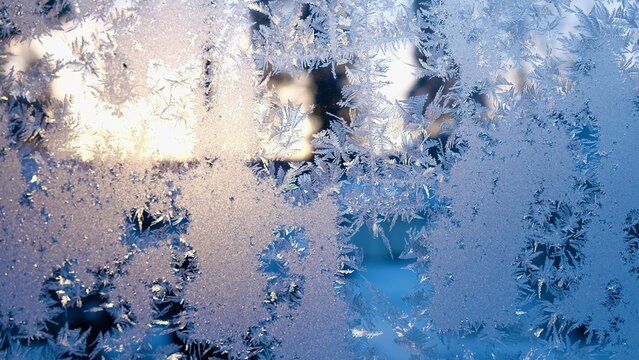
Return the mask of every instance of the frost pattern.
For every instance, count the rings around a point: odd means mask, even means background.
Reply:
[[[639,132],[639,7],[624,0],[443,1],[221,0],[210,1],[0,0],[0,277],[0,358],[285,358],[526,358],[633,358],[639,348],[639,205],[637,147]],[[376,256],[387,258],[386,268],[375,262]]]

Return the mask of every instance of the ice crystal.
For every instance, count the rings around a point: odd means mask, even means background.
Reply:
[[[253,359],[342,358],[524,358],[633,358],[639,348],[639,205],[637,147],[639,132],[639,7],[627,0],[439,1],[372,0],[216,0],[210,1],[0,0],[0,358],[249,358]]]

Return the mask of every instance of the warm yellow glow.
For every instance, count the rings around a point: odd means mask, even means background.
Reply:
[[[314,105],[314,98],[315,94],[312,88],[312,78],[308,75],[301,75],[288,82],[277,86],[277,94],[281,104],[288,104],[289,102],[294,105],[301,105],[301,110],[305,112],[310,112]],[[311,144],[312,137],[319,129],[321,125],[321,119],[316,116],[309,114],[296,130],[300,132],[301,136],[294,149],[281,149],[280,154],[286,154],[286,160],[296,161],[300,161],[308,159],[312,156],[313,148]]]
[[[214,70],[217,87],[208,113],[202,110],[203,96],[198,90],[202,83],[203,62],[199,51],[171,49],[172,44],[162,44],[162,37],[148,36],[153,30],[138,29],[123,37],[113,32],[111,25],[101,20],[86,19],[54,31],[36,41],[26,42],[13,41],[9,46],[9,65],[2,70],[27,71],[32,60],[49,56],[52,61],[60,61],[64,64],[48,89],[53,98],[70,101],[66,118],[58,121],[56,132],[49,133],[53,154],[70,154],[85,161],[98,159],[169,161],[187,161],[204,154],[223,152],[230,156],[249,158],[269,150],[259,149],[254,108],[260,104],[255,97],[255,81],[251,64],[239,64],[237,54],[251,52],[250,34],[232,24],[223,25],[236,47],[226,49]],[[310,140],[320,125],[320,119],[310,115],[294,131],[299,138],[290,149],[278,149],[284,160],[297,161],[307,159],[313,154]],[[302,111],[308,111],[313,107],[314,94],[311,78],[304,76],[277,88],[282,103],[302,104]],[[94,63],[88,68],[77,49],[81,43],[86,53],[96,55]],[[125,2],[118,2],[120,11],[128,10]],[[187,2],[170,5],[186,6]],[[191,48],[197,48],[190,39]],[[170,55],[179,52],[179,57]]]
[[[114,156],[126,158],[161,160],[189,160],[196,140],[192,130],[197,121],[193,112],[197,99],[194,93],[199,78],[196,66],[186,67],[177,72],[162,65],[156,61],[154,66],[150,66],[146,84],[145,95],[134,97],[119,104],[114,104],[104,101],[95,89],[102,85],[81,77],[75,71],[65,71],[53,84],[53,94],[60,98],[70,95],[74,101],[70,108],[75,117],[75,130],[68,144],[84,160]]]
[[[191,158],[196,139],[193,129],[197,121],[194,110],[197,100],[196,90],[200,77],[200,68],[198,59],[194,57],[191,61],[176,68],[167,66],[158,60],[150,60],[145,81],[140,84],[125,84],[130,87],[118,95],[122,100],[115,103],[105,96],[112,89],[104,84],[109,81],[127,83],[126,72],[118,74],[121,78],[113,78],[105,69],[106,63],[97,62],[95,72],[72,66],[65,66],[58,72],[58,76],[51,84],[51,95],[59,100],[70,99],[69,116],[66,125],[72,129],[67,140],[67,147],[83,160],[114,157],[120,159],[187,160]],[[12,68],[16,71],[27,70],[30,60],[49,56],[55,61],[71,62],[76,60],[72,51],[73,43],[84,39],[88,51],[95,51],[99,45],[109,34],[102,22],[88,21],[68,31],[53,31],[50,36],[42,37],[39,41],[25,42],[13,42],[8,49],[11,54],[6,71]],[[92,38],[91,34],[103,34]]]

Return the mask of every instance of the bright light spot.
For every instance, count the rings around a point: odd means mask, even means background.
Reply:
[[[149,69],[145,88],[141,95],[131,94],[131,98],[119,104],[106,101],[98,90],[102,85],[81,76],[77,72],[65,71],[53,84],[54,95],[60,99],[70,95],[74,101],[70,108],[74,118],[74,131],[68,145],[84,160],[114,156],[124,158],[185,161],[191,158],[196,139],[193,130],[197,120],[193,112],[197,101],[196,89],[199,77],[199,70],[196,64],[188,64],[177,70],[170,69],[157,61]]]
[[[88,51],[95,52],[106,37],[103,22],[89,21],[69,31],[53,31],[50,36],[43,37],[37,42],[11,44],[9,65],[6,69],[13,67],[15,71],[27,70],[30,59],[38,59],[48,54],[53,61],[61,61],[67,64],[59,72],[50,89],[52,96],[60,100],[71,99],[66,125],[70,128],[67,141],[67,149],[51,149],[61,151],[70,150],[85,161],[101,158],[168,160],[184,161],[192,158],[196,138],[193,130],[197,121],[194,111],[198,98],[196,89],[199,85],[201,70],[199,59],[195,56],[188,62],[178,67],[164,65],[162,61],[150,60],[147,73],[141,75],[142,80],[137,83],[127,75],[126,64],[115,64],[124,68],[113,74],[114,64],[103,61],[96,61],[94,69],[81,68],[69,64],[76,59],[72,50],[74,42],[84,40]],[[90,36],[101,32],[101,37]]]
[[[268,150],[256,148],[257,140],[254,106],[254,82],[251,64],[239,64],[237,54],[251,52],[250,34],[232,24],[226,24],[224,30],[235,46],[226,49],[219,63],[215,63],[216,82],[223,84],[213,96],[211,109],[207,114],[199,105],[203,103],[202,80],[204,66],[201,53],[185,49],[170,49],[170,44],[164,44],[162,36],[148,36],[152,29],[139,29],[121,38],[114,32],[111,25],[101,20],[87,19],[54,31],[34,42],[12,42],[8,48],[8,66],[3,70],[27,71],[32,61],[48,56],[52,62],[60,61],[62,66],[47,90],[57,100],[68,100],[67,115],[49,135],[52,146],[49,150],[59,156],[71,156],[85,161],[115,159],[119,161],[187,161],[201,155],[219,151],[234,156],[249,158]],[[312,155],[311,137],[318,131],[321,120],[308,114],[304,120],[290,131],[296,136],[291,147],[277,150],[282,159],[296,161],[307,159]],[[314,100],[311,77],[306,76],[280,87],[278,91],[281,103],[301,104],[303,112],[311,111]],[[182,42],[196,48],[194,34]],[[120,11],[126,11],[128,5],[119,1]],[[90,62],[81,56],[94,56]],[[173,4],[180,7],[187,3]]]
[[[410,91],[416,82],[415,77],[415,70],[418,65],[414,58],[414,54],[415,48],[411,44],[405,43],[399,46],[397,53],[390,54],[379,53],[376,58],[383,60],[388,67],[384,79],[388,83],[380,89],[380,93],[389,101],[402,100],[408,99]]]
[[[315,94],[312,88],[312,78],[307,75],[302,75],[285,84],[280,85],[277,90],[277,94],[281,104],[286,104],[289,102],[296,105],[301,105],[301,110],[307,113],[311,111],[314,105],[314,98]],[[285,159],[293,161],[300,161],[305,160],[311,157],[313,153],[313,148],[311,144],[312,137],[319,129],[321,125],[321,119],[314,115],[309,114],[296,128],[292,130],[300,134],[299,140],[295,142],[295,148],[289,148],[277,154],[286,154]]]

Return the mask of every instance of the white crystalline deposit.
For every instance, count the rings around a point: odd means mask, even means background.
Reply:
[[[639,280],[638,106],[639,10],[632,1],[392,1],[292,1],[0,0],[0,333],[0,357],[13,358],[371,358],[631,358],[637,351]]]

